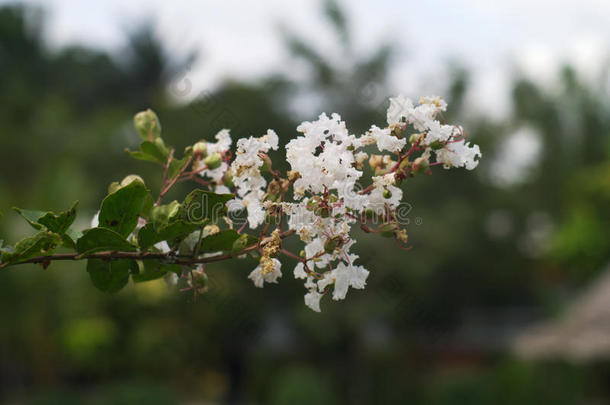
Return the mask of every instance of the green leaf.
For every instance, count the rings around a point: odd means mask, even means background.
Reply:
[[[138,243],[141,249],[145,249],[161,241],[168,241],[171,247],[177,242],[185,238],[193,232],[201,228],[201,224],[188,223],[180,220],[169,224],[169,225],[158,230],[155,229],[154,225],[150,223],[146,225],[138,231]]]
[[[78,239],[76,245],[78,253],[83,254],[89,254],[102,251],[135,251],[136,247],[127,241],[125,237],[112,230],[104,228],[92,228],[84,232],[82,237]]]
[[[239,236],[239,238],[235,240],[232,246],[232,251],[233,253],[237,253],[244,249],[244,248],[249,246],[257,242],[259,240],[256,237],[248,234],[243,234]]]
[[[142,282],[154,280],[162,277],[169,272],[173,272],[177,274],[181,274],[181,269],[179,265],[166,264],[162,263],[157,259],[149,259],[143,260],[141,262],[140,270],[138,274],[133,274],[132,278],[134,282]]]
[[[170,220],[174,219],[179,212],[181,204],[176,201],[172,201],[171,203],[164,205],[157,206],[152,208],[150,214],[150,221],[154,225],[155,229],[160,229],[165,227],[169,224]]]
[[[92,282],[95,287],[104,292],[114,293],[120,290],[128,283],[129,277],[132,272],[137,273],[137,263],[132,260],[121,260],[111,261],[99,259],[89,259],[87,263],[87,271],[89,274]]]
[[[42,229],[42,225],[37,221],[46,213],[42,211],[21,209],[17,207],[12,208],[23,217],[34,229],[38,230]]]
[[[167,161],[169,151],[161,138],[156,138],[153,142],[149,141],[145,141],[141,143],[139,151],[135,151],[125,150],[134,158],[140,160],[147,161],[164,165]]]
[[[179,175],[180,173],[186,166],[190,161],[190,156],[186,156],[181,159],[173,159],[170,163],[168,170],[168,176],[169,178],[173,178]]]
[[[126,237],[135,229],[140,215],[146,216],[150,210],[153,204],[152,198],[149,192],[141,181],[132,181],[132,182],[120,188],[107,196],[102,202],[99,215],[99,226],[113,230]]]
[[[56,233],[45,231],[41,231],[30,237],[24,238],[15,245],[12,253],[8,252],[4,252],[2,256],[2,262],[18,263],[37,256],[52,254],[54,248],[61,244],[61,237]]]
[[[208,236],[201,241],[199,252],[203,253],[208,252],[229,251],[235,253],[239,252],[244,248],[257,242],[258,238],[248,234],[239,234],[234,230],[225,230],[218,233]]]
[[[180,210],[179,217],[186,222],[202,224],[208,220],[214,222],[227,214],[227,210],[226,203],[235,197],[231,194],[218,194],[208,191],[197,189],[189,194],[182,205]]]
[[[231,251],[234,243],[240,236],[235,230],[225,230],[218,233],[205,237],[201,242],[199,250],[200,253],[207,252]]]
[[[59,234],[65,233],[75,220],[76,216],[76,209],[78,205],[78,201],[76,201],[69,210],[56,214],[52,212],[47,212],[31,210],[26,210],[15,207],[13,209],[22,216],[29,222],[31,226],[38,230],[42,229],[42,226],[46,227],[49,231]]]
[[[63,234],[67,231],[74,221],[76,217],[76,209],[78,205],[78,201],[76,201],[68,211],[64,211],[57,215],[51,212],[48,212],[43,216],[39,219],[39,223],[47,227],[51,231],[59,234]]]
[[[81,231],[77,231],[72,229],[68,229],[65,233],[61,235],[63,241],[65,246],[68,246],[74,249],[76,249],[76,241],[84,235]]]
[[[14,210],[24,217],[33,228],[39,230],[46,229],[57,234],[61,237],[62,244],[71,248],[75,248],[75,242],[78,237],[73,238],[79,234],[76,231],[69,229],[76,217],[76,209],[78,205],[78,201],[76,201],[69,210],[61,212],[58,214],[51,212],[47,212],[31,210],[26,210],[14,207]]]

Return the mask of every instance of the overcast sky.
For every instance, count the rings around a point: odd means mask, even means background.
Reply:
[[[542,82],[550,82],[558,61],[570,61],[589,76],[593,76],[605,57],[610,33],[610,1],[606,0],[424,0],[417,1],[363,0],[349,1],[343,0],[358,52],[371,52],[379,43],[389,40],[398,45],[400,51],[392,72],[392,80],[397,92],[434,92],[438,90],[430,78],[440,75],[449,60],[458,60],[476,73],[475,88],[471,96],[476,104],[490,109],[499,114],[505,110],[508,74],[518,68]],[[92,1],[52,0],[26,0],[48,10],[46,37],[51,46],[79,43],[115,50],[123,46],[126,29],[149,17],[156,17],[159,32],[171,49],[180,54],[194,48],[199,50],[201,57],[188,76],[197,90],[213,88],[223,77],[253,78],[271,71],[282,71],[288,57],[277,33],[280,22],[314,42],[330,56],[336,48],[327,25],[321,17],[321,6],[319,1],[175,0],[171,1],[117,0]]]

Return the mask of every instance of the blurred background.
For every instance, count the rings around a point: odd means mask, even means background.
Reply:
[[[93,288],[82,263],[56,263],[48,269],[23,265],[0,273],[0,401],[17,404],[538,404],[610,404],[610,276],[606,273],[610,250],[610,4],[602,1],[506,1],[346,2],[130,1],[82,2],[54,1],[0,2],[0,212],[0,234],[10,243],[31,232],[10,207],[61,210],[80,199],[79,226],[87,227],[110,183],[132,173],[141,173],[156,191],[161,180],[157,168],[130,159],[123,150],[140,142],[130,122],[135,112],[150,107],[160,115],[166,141],[180,149],[200,139],[211,139],[220,128],[232,128],[233,139],[275,129],[284,143],[295,135],[295,125],[324,111],[340,113],[353,134],[384,123],[388,97],[401,92],[411,98],[437,93],[449,102],[448,121],[462,124],[484,155],[476,172],[435,170],[431,178],[417,177],[405,184],[405,198],[412,206],[409,240],[414,249],[406,253],[367,235],[358,235],[357,253],[371,273],[366,291],[351,291],[344,302],[323,301],[321,315],[304,307],[302,283],[291,278],[292,263],[285,259],[281,284],[257,290],[246,277],[255,262],[233,261],[209,267],[211,290],[196,301],[159,281],[131,286],[112,296]]]

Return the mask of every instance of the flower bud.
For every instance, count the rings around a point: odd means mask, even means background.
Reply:
[[[336,236],[334,237],[329,239],[325,242],[324,249],[326,253],[331,254],[344,243],[340,236]]]
[[[429,163],[427,159],[423,157],[418,157],[418,158],[414,160],[413,165],[416,173],[425,173],[429,166]]]
[[[276,195],[280,193],[281,189],[280,183],[278,181],[274,180],[270,182],[267,189],[267,192],[270,194]]]
[[[262,171],[266,171],[271,172],[272,168],[272,162],[270,158],[266,153],[261,152],[257,155],[262,159],[263,163],[263,164],[260,169]]]
[[[329,208],[325,206],[320,206],[315,212],[315,214],[323,218],[327,218],[329,217],[331,212]]]
[[[390,190],[389,189],[385,189],[382,194],[385,199],[388,199],[392,197],[392,194]]]
[[[369,165],[372,169],[376,169],[382,166],[383,166],[383,156],[381,155],[372,154],[369,159]]]
[[[292,182],[292,183],[301,178],[301,174],[297,171],[293,170],[291,170],[287,172],[287,177],[290,182]]]
[[[208,289],[208,276],[203,270],[197,269],[191,271],[189,279],[189,283],[194,290],[198,293],[205,293]]]
[[[418,134],[412,134],[409,138],[409,142],[410,144],[414,144],[421,140],[422,134],[416,133]]]
[[[389,223],[382,224],[378,229],[379,234],[384,237],[393,237],[395,232],[399,229],[398,224],[395,222],[387,222]]]
[[[436,150],[442,149],[445,145],[439,141],[437,140],[436,140],[429,145],[431,149]]]
[[[233,173],[231,169],[229,168],[230,169],[226,171],[222,179],[224,185],[230,189],[232,189],[234,186],[233,177]]]
[[[161,126],[159,120],[157,116],[152,110],[148,109],[148,110],[137,113],[134,118],[134,125],[138,133],[141,138],[148,141],[152,141],[157,138],[161,136]]]
[[[193,151],[195,155],[201,155],[202,157],[206,157],[207,155],[207,142],[203,141],[199,141],[193,145]]]
[[[204,160],[204,162],[207,166],[209,170],[213,170],[221,166],[222,160],[222,156],[217,152],[207,156]]]

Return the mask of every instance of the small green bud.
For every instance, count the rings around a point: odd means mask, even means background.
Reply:
[[[389,222],[382,225],[378,228],[378,230],[381,236],[386,237],[393,237],[395,232],[399,229],[398,224],[394,222]]]
[[[207,156],[207,142],[203,141],[199,141],[193,145],[193,150],[194,154],[197,154],[202,156],[205,157]]]
[[[416,168],[415,172],[418,173],[425,173],[429,166],[429,161],[422,157],[418,157],[413,163],[415,168]]]
[[[384,198],[388,199],[392,197],[392,194],[390,190],[386,189],[385,189],[382,194]]]
[[[421,138],[421,134],[412,134],[409,138],[409,142],[410,144],[414,144],[418,142]]]
[[[304,258],[306,257],[306,253],[305,250],[301,250],[299,253],[299,256]]]
[[[435,141],[429,145],[433,150],[437,150],[442,149],[445,145],[439,141]]]
[[[221,154],[217,152],[208,156],[204,159],[204,163],[207,165],[208,169],[213,170],[221,166],[222,160]]]
[[[317,196],[315,196],[308,200],[306,208],[310,211],[314,211],[318,208],[320,203],[320,198]]]
[[[224,185],[230,189],[231,189],[234,187],[233,178],[233,174],[231,170],[230,169],[225,172],[225,173],[222,180]]]
[[[257,155],[263,160],[263,164],[260,169],[262,171],[266,171],[270,172],[272,168],[272,162],[269,156],[265,153],[262,153],[262,152]]]
[[[235,240],[232,247],[232,251],[234,252],[238,252],[245,248],[247,246],[248,240],[248,235],[246,234],[242,234],[239,238]]]
[[[201,270],[193,270],[190,275],[190,283],[197,293],[202,293],[207,291],[208,287],[208,277],[206,273]]]
[[[316,215],[317,215],[323,218],[328,218],[330,215],[331,210],[327,207],[317,207],[319,208],[315,211]]]
[[[341,237],[337,236],[334,237],[330,239],[328,239],[325,243],[324,248],[326,253],[331,254],[339,247],[342,245],[342,241]]]
[[[161,126],[159,120],[157,116],[152,110],[148,109],[148,110],[137,113],[134,118],[134,125],[137,131],[141,138],[145,140],[152,141],[157,138],[161,136]]]

